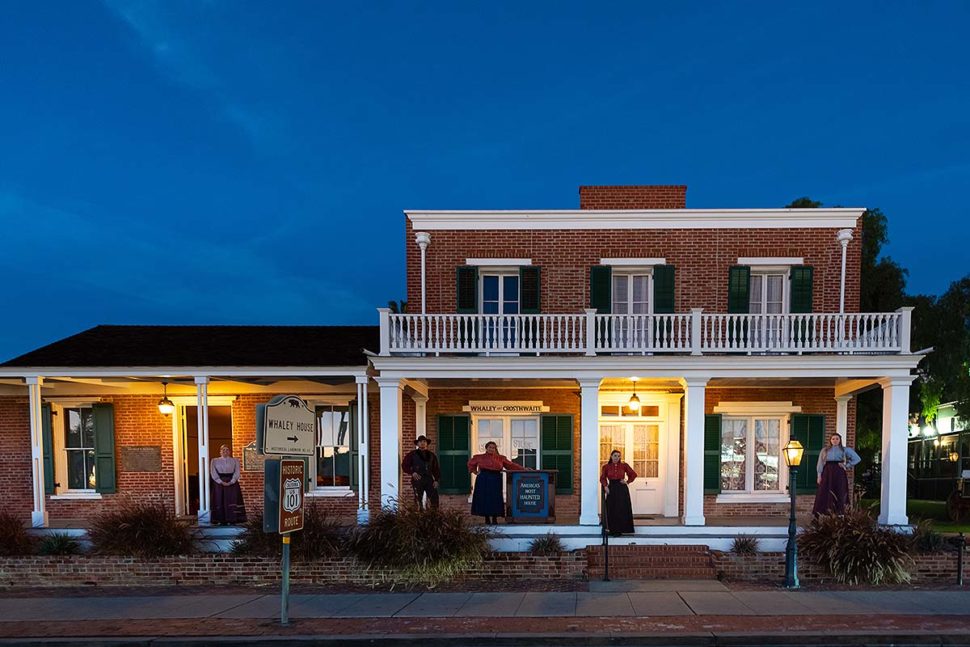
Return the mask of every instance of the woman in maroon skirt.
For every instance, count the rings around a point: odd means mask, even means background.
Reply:
[[[231,456],[231,449],[223,444],[220,449],[220,457],[210,462],[211,492],[211,522],[220,525],[229,525],[246,522],[246,515],[241,488],[239,484],[240,472],[239,461]]]
[[[859,463],[861,459],[854,450],[843,445],[841,434],[831,434],[829,446],[822,449],[819,456],[817,466],[817,492],[813,510],[813,515],[832,514],[844,514],[848,497],[848,481],[846,471]]]
[[[600,481],[604,489],[605,499],[605,509],[603,513],[606,517],[606,527],[612,536],[634,533],[634,525],[631,500],[628,485],[637,478],[637,473],[626,463],[621,460],[621,453],[615,449],[610,456],[610,461],[602,466]]]

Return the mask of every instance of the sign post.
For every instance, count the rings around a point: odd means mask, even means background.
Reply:
[[[291,534],[304,529],[304,498],[307,476],[307,460],[314,452],[316,432],[316,416],[301,398],[290,395],[274,397],[268,404],[257,406],[257,454],[271,457],[266,459],[264,465],[264,533],[280,533],[282,539],[281,586],[281,626],[289,625],[288,615],[291,553]]]

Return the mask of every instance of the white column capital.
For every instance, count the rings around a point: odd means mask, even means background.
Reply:
[[[24,378],[25,384],[30,385],[42,385],[44,381],[44,378],[40,376],[28,376]]]
[[[602,380],[601,378],[582,378],[577,380],[582,390],[583,389],[594,389],[599,390]]]
[[[379,376],[374,378],[381,389],[396,388],[403,391],[404,387],[403,380],[398,378],[382,377]]]
[[[428,402],[429,398],[427,395],[419,394],[415,393],[410,396],[413,401],[418,405],[424,405]]]
[[[357,375],[359,376],[355,376],[355,383],[360,385],[361,384],[365,385],[369,383],[369,376],[364,375],[364,376]]]
[[[892,387],[909,387],[917,377],[911,375],[909,376],[894,376],[883,378],[876,381],[885,389]]]
[[[689,388],[706,387],[710,380],[710,377],[702,377],[693,376],[681,378],[679,381],[684,388]]]
[[[836,403],[847,403],[851,401],[854,396],[850,394],[848,395],[843,395],[835,396]]]
[[[207,376],[194,376],[194,383],[197,385],[209,384],[210,378]]]

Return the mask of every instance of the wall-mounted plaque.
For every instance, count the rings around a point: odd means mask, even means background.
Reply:
[[[259,455],[257,449],[256,442],[254,441],[243,448],[243,453],[242,470],[250,472],[264,472],[265,456]]]
[[[158,472],[162,470],[161,450],[161,446],[124,446],[120,448],[121,450],[121,467],[122,471],[131,472]]]

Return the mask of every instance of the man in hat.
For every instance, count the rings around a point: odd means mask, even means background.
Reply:
[[[416,500],[418,506],[422,506],[425,493],[431,508],[437,509],[439,504],[438,489],[438,483],[440,479],[440,466],[436,454],[429,449],[430,440],[422,434],[415,441],[416,448],[405,456],[402,465],[405,475],[410,477]]]

